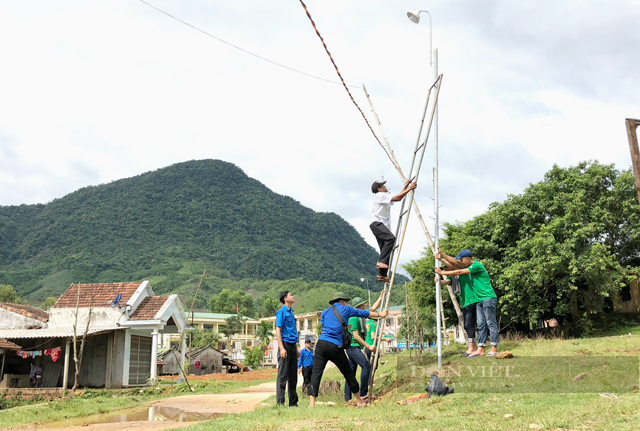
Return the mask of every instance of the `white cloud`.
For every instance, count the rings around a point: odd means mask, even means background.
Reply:
[[[60,1],[0,2],[0,57],[3,61],[0,84],[0,205],[46,202],[86,185],[103,183],[191,159],[217,158],[231,162],[275,191],[290,196],[317,211],[334,211],[350,221],[370,244],[376,246],[368,227],[371,182],[383,173],[395,192],[401,188],[399,179],[341,86],[300,75],[247,55],[178,22],[138,1]],[[439,69],[444,75],[440,109],[441,221],[466,220],[509,193],[518,193],[556,163],[564,166],[590,159],[630,166],[623,118],[640,117],[637,44],[640,40],[638,1],[487,1],[459,0],[429,4],[412,1],[324,1],[306,2],[348,84],[366,84],[397,157],[408,170],[424,100],[433,75],[428,63],[428,19],[415,26],[406,17],[406,10],[429,7],[433,17],[433,46],[439,50]],[[338,79],[302,8],[295,2],[155,1],[149,2],[216,36],[279,63],[331,80]],[[426,219],[433,212],[431,176],[433,154],[429,144],[416,196]],[[417,258],[426,243],[416,220],[411,220],[402,260]],[[372,124],[373,119],[362,90],[350,89]],[[471,185],[461,189],[461,180]]]

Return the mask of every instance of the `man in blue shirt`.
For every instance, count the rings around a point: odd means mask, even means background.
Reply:
[[[300,355],[298,362],[298,372],[303,374],[303,381],[302,390],[304,395],[308,395],[308,388],[311,378],[312,369],[314,361],[314,354],[311,348],[311,340],[306,338],[305,344],[305,348],[301,350]]]
[[[288,383],[288,395],[290,407],[297,407],[298,397],[296,389],[297,385],[297,361],[300,354],[297,345],[299,339],[295,317],[291,307],[295,301],[293,296],[290,291],[285,291],[280,294],[280,300],[284,305],[276,312],[276,335],[279,348],[278,351],[278,366],[276,400],[278,405],[284,405],[285,399],[285,389]]]
[[[324,310],[321,316],[321,322],[322,332],[316,345],[314,362],[311,379],[310,408],[314,407],[315,399],[318,395],[320,384],[324,370],[328,361],[333,362],[344,376],[358,406],[364,405],[359,392],[360,388],[354,372],[351,368],[344,349],[350,347],[344,343],[343,334],[343,325],[335,314],[335,309],[345,324],[353,316],[366,318],[371,317],[387,317],[388,311],[379,312],[357,309],[348,305],[349,298],[341,292],[337,292],[329,302],[331,306]]]

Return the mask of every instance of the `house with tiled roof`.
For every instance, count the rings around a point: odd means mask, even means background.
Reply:
[[[16,304],[4,302],[0,302],[0,329],[29,329],[45,327],[48,321],[49,316],[47,312],[31,306],[22,304]]]
[[[20,344],[26,355],[13,357],[5,366],[13,374],[28,374],[29,364],[34,363],[43,368],[43,387],[71,387],[75,365],[73,359],[72,340],[76,326],[78,339],[87,330],[87,335],[78,386],[114,388],[155,383],[157,376],[157,350],[163,335],[176,333],[184,347],[186,331],[190,330],[183,307],[177,295],[156,296],[149,281],[141,282],[80,284],[72,284],[46,313],[47,318],[40,327],[13,326],[9,328],[0,327],[0,338]],[[51,355],[47,352],[56,351],[58,356]],[[33,312],[31,318],[37,316]]]

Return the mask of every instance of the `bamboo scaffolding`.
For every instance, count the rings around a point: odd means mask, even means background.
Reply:
[[[421,123],[409,173],[410,178],[418,179],[426,147],[431,129],[433,123],[443,76],[442,73],[429,89]],[[404,209],[406,198],[402,201],[396,234],[396,238],[400,238],[393,250],[391,259],[393,262],[393,270],[388,287],[387,294],[383,300],[384,304],[382,310],[388,310],[388,304],[399,262],[399,258],[406,232],[410,215],[414,200],[414,191],[412,190],[407,196],[409,200],[409,207],[405,212]],[[380,352],[381,336],[376,336],[376,347],[369,387],[371,393]],[[424,140],[421,145],[420,140],[424,123],[428,109],[432,90],[436,88],[433,104],[427,129]],[[381,324],[378,325],[376,335],[384,333],[384,328],[386,324],[386,319],[383,319]],[[406,214],[406,222],[402,222]],[[397,234],[401,231],[401,235]]]

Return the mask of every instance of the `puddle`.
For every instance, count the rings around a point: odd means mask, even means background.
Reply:
[[[198,422],[221,417],[226,415],[221,413],[206,413],[190,412],[177,408],[165,406],[154,406],[156,405],[142,409],[121,411],[116,414],[104,414],[66,421],[58,422],[51,424],[50,428],[60,428],[70,426],[81,426],[104,423],[115,423],[139,421],[157,421],[180,422]]]

